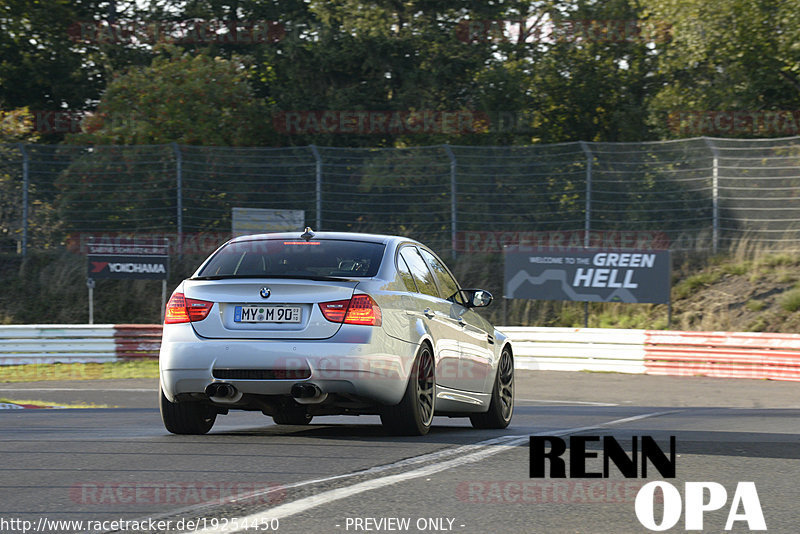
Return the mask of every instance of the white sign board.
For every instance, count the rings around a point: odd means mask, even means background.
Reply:
[[[280,232],[302,231],[305,225],[304,210],[283,210],[248,208],[234,208],[232,210],[232,233],[233,237],[263,233]]]

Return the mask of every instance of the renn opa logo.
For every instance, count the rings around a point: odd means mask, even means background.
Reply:
[[[670,436],[668,453],[664,452],[651,436],[632,436],[630,446],[631,456],[613,436],[570,436],[569,441],[569,473],[563,456],[567,449],[567,441],[558,436],[530,436],[530,478],[609,478],[612,464],[616,470],[626,478],[647,478],[648,463],[663,477],[669,479],[676,477],[676,436]],[[664,531],[677,526],[683,512],[686,530],[703,530],[704,513],[722,509],[728,502],[728,493],[724,486],[716,482],[685,482],[683,497],[678,489],[672,483],[664,481],[653,481],[646,484],[638,491],[635,501],[635,514],[640,523],[650,531]],[[749,530],[767,530],[755,484],[751,482],[738,482],[732,497],[724,530],[730,531],[737,522],[744,522]],[[600,453],[586,448],[589,443],[601,444],[602,462],[598,457]],[[661,519],[656,518],[655,503],[663,500],[663,510]]]

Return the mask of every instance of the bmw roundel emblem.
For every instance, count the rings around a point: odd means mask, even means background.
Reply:
[[[271,294],[271,290],[267,287],[262,287],[259,293],[262,298],[269,298]]]

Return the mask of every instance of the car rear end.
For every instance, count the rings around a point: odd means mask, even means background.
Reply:
[[[259,410],[271,415],[288,405],[300,405],[318,413],[370,413],[370,406],[400,402],[416,348],[412,342],[387,335],[382,325],[385,313],[393,313],[394,303],[380,274],[385,255],[393,256],[393,245],[387,237],[346,234],[320,234],[301,238],[296,234],[270,234],[233,240],[219,249],[189,278],[177,287],[167,306],[160,360],[161,380],[164,396],[171,402],[191,401],[212,402],[216,407]]]

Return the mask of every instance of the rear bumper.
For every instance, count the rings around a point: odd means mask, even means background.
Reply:
[[[387,336],[381,328],[345,324],[333,337],[323,340],[268,340],[208,339],[199,337],[190,324],[165,325],[160,353],[160,375],[162,388],[166,397],[172,402],[178,394],[204,392],[207,386],[215,381],[233,384],[241,393],[261,395],[290,395],[291,386],[298,383],[314,383],[325,393],[345,393],[373,400],[376,404],[389,405],[397,404],[402,399],[417,350],[416,345]],[[214,369],[288,371],[287,378],[259,380],[214,378]],[[309,378],[299,378],[298,370],[309,370]]]

